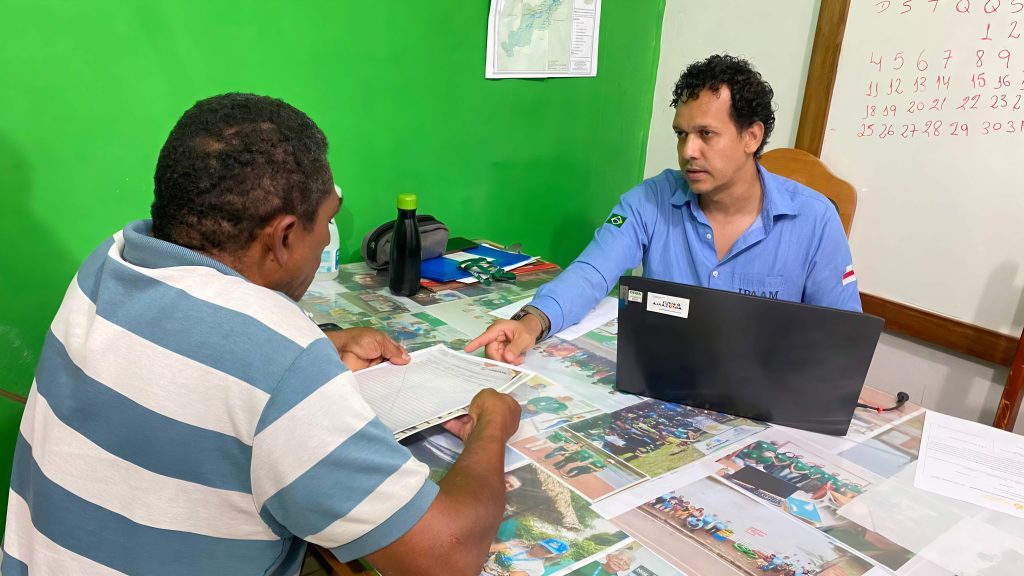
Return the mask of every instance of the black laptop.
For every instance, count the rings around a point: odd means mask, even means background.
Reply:
[[[617,388],[626,392],[801,429],[833,435],[846,435],[882,328],[883,319],[869,315],[637,277],[621,277],[618,319]]]

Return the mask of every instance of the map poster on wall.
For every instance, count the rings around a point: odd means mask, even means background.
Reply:
[[[598,43],[601,0],[492,0],[489,14],[487,44],[486,78],[592,77],[597,75]]]

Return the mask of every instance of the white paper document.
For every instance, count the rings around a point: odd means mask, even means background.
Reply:
[[[617,317],[618,303],[617,298],[606,297],[586,316],[578,323],[564,329],[554,336],[567,340],[573,340],[603,325]],[[491,311],[491,315],[501,318],[508,319],[531,299],[527,298],[504,307]]]
[[[533,374],[513,366],[453,351],[441,345],[411,353],[411,362],[403,366],[385,363],[354,373],[361,395],[390,430],[397,433],[420,427],[424,423],[437,423],[439,417],[455,415],[470,404],[473,397],[482,389],[491,388],[506,392]]]
[[[486,78],[591,77],[597,74],[598,46],[601,0],[491,0],[488,24],[486,66]]]
[[[1024,518],[1024,437],[974,422],[928,411],[925,420],[921,446],[914,485],[918,488],[1001,512]]]

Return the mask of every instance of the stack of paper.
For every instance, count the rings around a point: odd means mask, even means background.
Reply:
[[[441,345],[411,353],[412,361],[404,366],[385,363],[354,373],[363,397],[388,428],[400,439],[464,413],[475,395],[482,389],[491,388],[508,393],[520,383],[530,378],[534,373],[513,366],[453,351]]]

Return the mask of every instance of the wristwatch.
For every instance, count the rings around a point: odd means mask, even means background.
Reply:
[[[548,337],[551,327],[550,321],[544,312],[532,305],[526,305],[517,312],[511,317],[511,320],[520,320],[527,315],[531,315],[535,317],[540,321],[542,329],[535,342],[538,343],[542,341]]]

